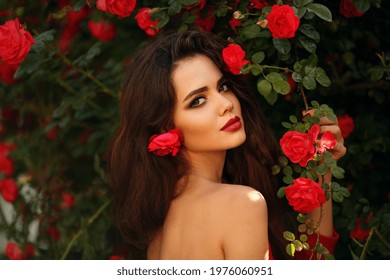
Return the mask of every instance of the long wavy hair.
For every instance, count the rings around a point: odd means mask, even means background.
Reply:
[[[182,155],[159,157],[147,151],[148,140],[151,135],[165,132],[173,127],[173,113],[176,101],[176,95],[172,84],[171,75],[178,61],[199,54],[204,55],[211,59],[228,80],[241,105],[247,138],[244,144],[237,148],[228,151],[223,173],[223,182],[252,186],[262,193],[267,202],[269,219],[269,239],[273,256],[280,259],[287,258],[282,233],[284,229],[284,221],[285,209],[276,195],[278,187],[271,170],[280,154],[279,147],[250,86],[243,75],[233,75],[227,71],[221,53],[227,42],[215,34],[197,31],[186,31],[184,32],[169,32],[156,37],[146,46],[133,55],[122,86],[120,102],[120,123],[116,134],[112,140],[108,165],[109,180],[113,190],[113,210],[118,228],[125,241],[138,249],[145,250],[156,232],[163,224],[171,202],[175,196],[177,181],[188,173],[189,165]]]

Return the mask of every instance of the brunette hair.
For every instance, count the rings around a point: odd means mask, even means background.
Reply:
[[[127,242],[140,249],[145,249],[155,233],[163,224],[171,202],[175,195],[177,181],[188,173],[189,165],[180,153],[176,156],[157,156],[147,151],[148,140],[151,135],[165,132],[173,127],[173,111],[175,107],[176,96],[171,79],[171,74],[178,61],[199,54],[204,55],[211,59],[229,81],[232,90],[240,101],[247,138],[244,144],[237,148],[228,151],[223,174],[224,182],[251,186],[260,191],[267,200],[269,220],[269,239],[273,256],[280,259],[286,258],[285,245],[282,238],[284,209],[280,199],[276,197],[277,185],[271,171],[279,155],[279,147],[253,93],[242,75],[233,75],[227,71],[221,55],[223,48],[227,45],[227,41],[212,33],[197,31],[187,31],[183,32],[171,32],[157,36],[150,44],[133,54],[122,88],[120,103],[120,124],[111,146],[109,162],[109,176],[114,195],[113,208],[118,229]]]

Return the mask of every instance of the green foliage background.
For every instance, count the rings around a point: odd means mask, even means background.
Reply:
[[[118,95],[126,63],[135,49],[143,46],[148,38],[138,26],[134,18],[136,11],[143,7],[157,8],[152,18],[160,20],[159,28],[181,30],[195,27],[194,22],[199,7],[190,10],[185,8],[198,2],[189,0],[137,1],[136,9],[130,17],[122,18],[96,10],[94,1],[74,0],[69,6],[77,10],[90,3],[92,12],[80,24],[80,28],[68,53],[59,53],[58,42],[66,22],[66,10],[60,10],[54,0],[43,4],[36,0],[12,1],[0,0],[0,10],[12,10],[11,15],[0,17],[0,23],[18,16],[35,38],[36,43],[16,74],[19,81],[13,84],[0,83],[0,111],[11,110],[11,118],[0,119],[5,130],[0,136],[0,142],[13,142],[18,147],[11,154],[15,164],[15,175],[20,193],[19,197],[13,205],[15,212],[10,219],[0,215],[0,234],[24,247],[29,243],[35,244],[36,252],[33,259],[107,259],[114,255],[130,258],[145,257],[127,249],[116,233],[109,209],[110,190],[106,182],[105,167],[105,155],[109,139],[115,129],[118,119]],[[241,0],[237,5],[231,1],[209,0],[200,14],[204,16],[206,11],[212,7],[216,22],[212,31],[241,45],[254,63],[246,72],[251,72],[265,112],[279,138],[286,130],[280,123],[288,121],[290,115],[300,116],[304,105],[300,93],[304,92],[308,100],[328,104],[337,116],[348,114],[355,120],[355,131],[346,139],[347,155],[338,163],[347,171],[340,183],[350,189],[351,196],[340,203],[335,203],[335,226],[341,237],[335,255],[336,259],[390,259],[390,208],[389,204],[390,164],[388,154],[390,147],[390,116],[389,112],[390,66],[389,38],[387,31],[390,27],[390,10],[387,3],[376,0],[353,1],[365,14],[360,17],[344,18],[339,11],[339,1],[314,1],[310,0],[278,1],[294,5],[301,18],[301,27],[294,39],[273,40],[268,30],[255,24],[264,17],[269,8],[261,10],[250,9],[250,14],[241,19],[242,25],[235,34],[228,23],[236,9],[246,14],[249,1]],[[86,22],[90,19],[108,19],[117,27],[117,36],[110,42],[99,41],[89,33]],[[348,233],[356,227],[357,217],[369,220],[370,235],[367,240],[354,240]],[[297,90],[286,98],[286,72],[292,73],[298,84]],[[75,195],[74,207],[64,207],[62,197],[63,192]],[[29,238],[29,225],[34,221],[39,223],[38,236],[33,239]],[[297,62],[318,70],[314,77],[297,66]],[[49,227],[55,227],[61,234],[58,241],[47,232]],[[263,80],[268,80],[272,86],[269,91],[257,85]],[[54,127],[58,132],[52,141],[46,135]],[[1,258],[7,258],[1,251]]]

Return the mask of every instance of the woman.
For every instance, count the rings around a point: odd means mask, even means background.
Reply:
[[[114,209],[119,230],[128,242],[140,249],[147,249],[147,259],[268,259],[271,247],[273,258],[282,259],[286,258],[284,241],[282,235],[288,215],[280,200],[276,196],[277,185],[271,173],[271,168],[280,154],[278,145],[254,97],[242,76],[230,74],[220,54],[227,43],[213,34],[194,31],[162,35],[134,55],[124,81],[121,99],[121,117],[119,129],[113,141],[109,165],[110,179],[114,194]],[[327,205],[323,220],[324,235],[332,236],[331,205]],[[335,154],[343,155],[342,141],[337,125],[323,119],[327,130],[334,131],[339,141]],[[320,214],[312,212],[313,217]]]

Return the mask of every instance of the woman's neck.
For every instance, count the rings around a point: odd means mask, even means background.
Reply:
[[[205,153],[190,153],[192,152],[187,153],[189,162],[191,167],[189,176],[193,178],[201,178],[209,181],[216,182],[222,182],[222,176],[226,155],[226,151],[221,152]]]

